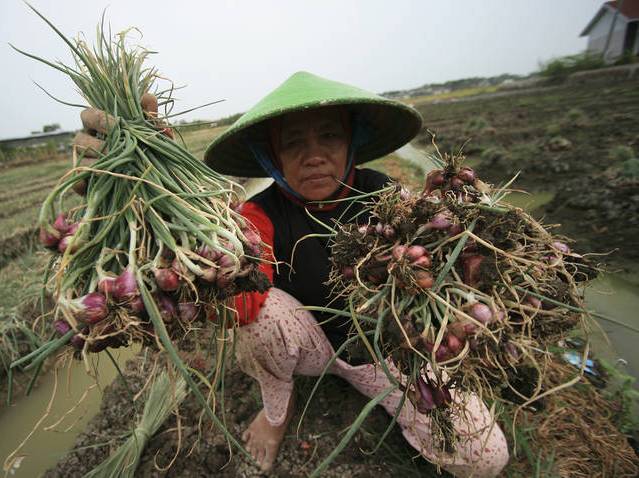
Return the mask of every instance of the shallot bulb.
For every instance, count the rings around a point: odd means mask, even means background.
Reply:
[[[56,249],[60,240],[61,235],[59,231],[49,228],[50,227],[41,226],[39,233],[39,239],[42,245],[47,248],[52,249]]]
[[[473,288],[479,281],[480,277],[480,267],[485,257],[480,255],[470,255],[465,257],[462,261],[463,271],[463,278],[465,283]]]
[[[465,325],[469,325],[457,320],[456,322],[451,323],[447,326],[447,330],[456,337],[461,340],[465,339],[467,335],[467,331],[466,330]]]
[[[66,235],[74,235],[78,230],[81,224],[76,222],[69,225],[69,227],[66,232]]]
[[[465,181],[458,176],[454,176],[450,181],[450,185],[452,189],[461,189],[462,187],[465,183]]]
[[[440,344],[440,345],[435,352],[435,357],[438,362],[447,360],[449,357],[449,350],[447,346]]]
[[[395,260],[400,260],[405,254],[408,248],[404,245],[398,245],[393,247],[392,251],[392,255]]]
[[[357,229],[359,233],[363,236],[367,235],[369,231],[368,230],[368,226],[366,225],[359,225]]]
[[[410,191],[404,188],[401,188],[400,193],[400,199],[404,201],[406,201],[410,199],[411,198],[411,194]]]
[[[515,360],[519,359],[521,354],[520,353],[519,349],[515,346],[513,342],[509,341],[507,341],[504,346],[504,348],[507,354]]]
[[[175,291],[179,288],[180,284],[180,279],[178,275],[172,269],[166,268],[156,268],[154,272],[155,279],[158,286],[162,291],[170,292]]]
[[[427,176],[425,185],[424,189],[422,193],[424,195],[429,195],[433,191],[437,189],[444,184],[445,178],[442,170],[436,169],[437,170],[430,171]]]
[[[433,397],[436,407],[441,407],[446,406],[452,402],[452,397],[448,388],[446,385],[442,385],[441,387],[433,386],[432,385]]]
[[[69,307],[76,319],[82,322],[92,325],[101,321],[107,317],[109,313],[106,296],[98,292],[93,292],[69,302]]]
[[[427,229],[442,230],[446,230],[452,226],[452,222],[449,215],[445,213],[436,213],[426,225]]]
[[[260,235],[256,231],[252,229],[245,229],[243,232],[245,237],[248,242],[248,253],[254,256],[259,257],[261,253],[261,243],[262,243]]]
[[[348,280],[352,279],[355,276],[354,269],[352,266],[343,266],[341,270],[342,276],[344,279]]]
[[[420,413],[425,413],[436,408],[436,404],[433,395],[433,391],[430,385],[419,375],[416,385],[417,394],[417,398],[415,406]]]
[[[133,312],[134,314],[138,314],[138,315],[146,311],[146,310],[143,299],[139,295],[134,297],[127,303],[127,308]]]
[[[525,303],[537,309],[541,309],[543,305],[542,301],[536,297],[532,296],[526,296],[524,300]]]
[[[416,268],[429,268],[431,265],[431,260],[429,255],[422,255],[412,262],[411,265]]]
[[[375,226],[375,231],[378,235],[382,235],[384,227],[384,225],[380,223],[377,223]]]
[[[177,307],[175,301],[171,298],[163,294],[157,294],[156,299],[161,318],[166,323],[172,322],[177,316]]]
[[[216,251],[205,245],[201,247],[197,250],[197,254],[202,257],[212,262],[214,262],[219,258],[221,254],[217,251]],[[178,263],[174,263],[174,267],[179,264],[181,267],[181,263],[177,262]]]
[[[230,286],[233,281],[234,278],[231,273],[223,272],[225,273],[219,273],[216,279],[216,286],[220,289],[225,289]]]
[[[406,251],[406,256],[408,260],[412,262],[423,256],[427,253],[426,249],[422,246],[416,245],[414,245],[409,247]]]
[[[183,302],[178,304],[178,316],[181,321],[189,323],[194,321],[198,317],[199,313],[199,307],[193,302]]]
[[[251,229],[246,229],[242,231],[247,241],[252,245],[260,245],[262,241],[260,236],[255,230]]]
[[[105,295],[109,296],[113,295],[115,288],[116,281],[116,277],[112,276],[104,276],[98,283],[98,290]]]
[[[473,169],[468,167],[462,167],[456,176],[466,183],[471,184],[473,184],[476,178],[476,175]]]
[[[73,241],[74,237],[70,235],[67,235],[62,238],[58,243],[57,248],[60,253],[64,254],[69,247],[70,243]],[[77,251],[77,246],[74,246],[70,251],[71,253],[75,252],[76,249]]]
[[[73,335],[70,341],[71,345],[77,350],[82,350],[84,347],[85,343],[85,339],[78,334],[74,334],[76,335]]]
[[[417,270],[414,275],[415,275],[415,280],[418,286],[423,289],[431,289],[434,284],[434,280],[432,275],[430,272],[423,270]]]
[[[459,338],[452,334],[448,334],[446,338],[446,345],[449,350],[453,355],[457,355],[461,351],[463,347],[463,342]]]
[[[64,320],[59,319],[61,320],[56,320],[54,323],[54,328],[57,334],[61,336],[63,336],[68,332],[71,330],[71,326]]]
[[[209,283],[213,283],[216,281],[217,275],[217,269],[214,267],[208,267],[203,269],[203,274],[199,277],[203,280]]]
[[[70,227],[70,225],[67,221],[66,219],[66,215],[64,213],[60,213],[56,218],[53,224],[53,228],[57,230],[61,235],[65,235]]]
[[[456,224],[452,224],[448,231],[449,236],[453,237],[463,232],[464,230],[463,226],[461,224],[455,223]]]
[[[127,267],[116,279],[113,291],[113,297],[117,300],[127,300],[131,299],[139,294],[138,287],[134,272],[131,267]]]
[[[568,245],[560,241],[555,241],[551,244],[554,249],[555,249],[564,254],[570,254],[571,251]]]
[[[388,225],[384,225],[382,233],[383,235],[386,239],[392,239],[395,235],[396,232],[393,226],[386,224]]]
[[[479,322],[485,325],[489,324],[493,318],[493,314],[490,308],[486,305],[482,303],[478,302],[471,306],[469,313],[469,315]]]

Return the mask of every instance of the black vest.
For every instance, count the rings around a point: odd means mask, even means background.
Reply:
[[[274,254],[277,260],[284,261],[274,273],[274,286],[287,292],[306,306],[321,306],[341,310],[345,308],[344,301],[330,297],[330,288],[326,285],[331,267],[329,241],[328,237],[311,237],[300,241],[295,249],[295,257],[291,257],[296,243],[301,238],[310,234],[326,234],[330,232],[311,218],[308,214],[332,228],[343,213],[342,223],[352,222],[355,215],[361,211],[362,207],[358,202],[344,201],[332,210],[307,212],[304,207],[285,197],[278,185],[274,184],[249,200],[261,206],[273,224],[274,232]],[[326,323],[322,323],[331,318],[330,314],[313,313],[332,345],[336,350],[346,338],[351,323],[349,318],[334,318]],[[353,189],[365,192],[374,192],[384,187],[391,179],[382,173],[368,169],[357,169],[355,175]],[[366,223],[368,219],[367,213],[356,218],[357,223]],[[349,197],[356,196],[357,192],[351,190]],[[292,272],[289,263],[293,268]]]

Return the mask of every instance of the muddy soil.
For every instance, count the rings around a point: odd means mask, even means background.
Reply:
[[[202,428],[197,427],[201,406],[189,395],[180,408],[181,446],[177,453],[177,424],[175,416],[171,417],[149,442],[143,454],[136,476],[155,477],[256,477],[264,475],[236,450],[231,457],[224,437],[205,420]],[[297,437],[294,429],[300,418],[299,409],[293,419],[291,429],[285,439],[277,461],[269,476],[286,477],[307,477],[338,444],[346,427],[353,422],[368,400],[339,378],[330,376],[325,378],[303,422]],[[419,456],[404,439],[398,427],[394,428],[378,452],[372,455],[364,454],[374,448],[390,422],[390,417],[378,406],[364,423],[354,438],[322,476],[341,477],[404,476],[408,477],[451,476],[444,472],[441,476],[434,467]],[[80,476],[94,468],[123,440],[118,438],[130,431],[135,415],[128,393],[121,379],[117,379],[105,390],[100,412],[78,438],[74,449],[53,468],[44,473],[45,478],[64,478]],[[239,437],[261,407],[259,389],[255,381],[234,367],[225,376],[225,420],[234,436]],[[128,363],[125,374],[130,387],[135,394],[147,380],[148,367],[142,368],[133,360]],[[314,384],[314,378],[299,377],[297,381],[297,404],[304,404]],[[175,456],[175,460],[169,470],[161,470],[169,465]]]
[[[418,106],[425,119],[426,128],[417,139],[420,147],[430,147],[433,131],[442,152],[458,151],[461,146],[483,179],[495,184],[503,184],[519,172],[519,176],[513,187],[528,190],[554,193],[556,199],[535,214],[549,224],[561,223],[559,231],[578,240],[577,251],[604,253],[615,251],[602,259],[614,269],[627,267],[628,263],[637,261],[638,255],[634,245],[639,219],[637,186],[620,179],[624,159],[615,154],[615,148],[628,147],[639,157],[639,78],[602,81],[598,80],[566,85],[495,98],[479,98],[455,103],[427,104]]]

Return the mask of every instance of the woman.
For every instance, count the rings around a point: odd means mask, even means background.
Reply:
[[[258,228],[263,240],[272,250],[275,260],[285,262],[275,269],[270,262],[261,267],[275,285],[269,292],[245,294],[236,300],[240,327],[236,330],[238,360],[241,368],[259,382],[264,406],[243,434],[247,449],[265,471],[272,467],[294,409],[293,398],[294,374],[319,376],[339,345],[346,339],[350,322],[312,314],[301,307],[308,306],[344,307],[343,303],[331,295],[327,284],[330,252],[321,223],[331,225],[334,220],[366,222],[357,203],[346,200],[358,191],[373,192],[382,188],[390,178],[368,169],[356,169],[355,165],[386,155],[411,140],[421,128],[421,117],[412,108],[359,89],[299,71],[262,100],[212,143],[205,154],[206,163],[220,173],[244,177],[273,177],[274,184],[245,203],[240,212]],[[485,405],[475,397],[457,393],[453,400],[466,400],[465,420],[456,419],[454,424],[461,438],[454,455],[434,451],[429,431],[429,418],[417,412],[409,401],[405,402],[398,419],[406,440],[426,458],[458,476],[495,476],[508,461],[507,445],[503,433],[493,421]],[[382,370],[371,364],[357,364],[344,357],[338,358],[329,371],[345,379],[363,394],[373,398],[390,385]],[[380,403],[393,415],[400,403],[401,392],[397,391]]]

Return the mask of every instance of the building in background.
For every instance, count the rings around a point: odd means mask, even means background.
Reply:
[[[639,36],[638,32],[639,18],[639,0],[617,0],[604,3],[579,36],[588,36],[588,53],[604,55],[605,62],[611,62],[628,52],[633,55],[639,55]]]
[[[76,132],[62,131],[53,131],[49,132],[43,133],[38,132],[25,137],[9,138],[0,140],[0,148],[7,150],[18,148],[41,148],[47,146],[49,146],[58,151],[63,151],[67,149],[75,133]]]

